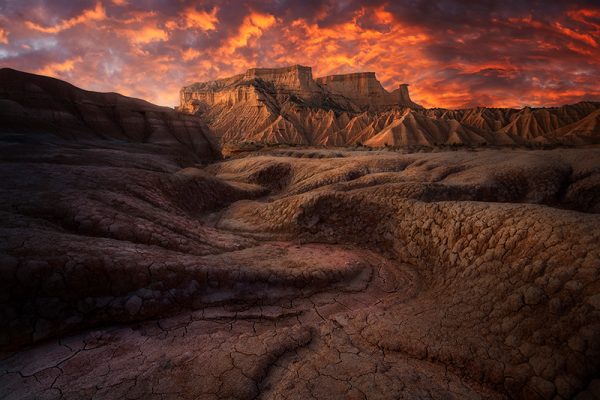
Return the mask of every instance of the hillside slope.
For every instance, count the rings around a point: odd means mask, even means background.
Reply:
[[[67,141],[93,141],[147,144],[160,146],[165,151],[172,151],[176,154],[198,160],[212,160],[218,158],[219,153],[216,141],[199,118],[175,111],[169,108],[157,106],[142,100],[128,97],[115,93],[101,93],[83,90],[61,80],[5,68],[0,70],[0,136],[4,137],[17,135],[22,136],[40,135]]]
[[[364,144],[374,147],[386,146],[497,145],[557,144],[580,145],[600,142],[600,103],[584,102],[560,107],[533,109],[528,107],[520,109],[478,107],[464,110],[425,109],[411,100],[406,83],[390,93],[385,90],[372,72],[337,75],[313,79],[311,67],[297,66],[272,69],[250,69],[246,73],[219,80],[192,84],[181,89],[179,110],[202,116],[216,136],[224,143],[248,141],[309,145],[342,145]]]

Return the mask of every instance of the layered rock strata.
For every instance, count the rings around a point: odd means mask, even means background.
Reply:
[[[387,109],[398,106],[408,107],[418,109],[423,107],[411,101],[408,90],[408,84],[401,84],[397,90],[389,92],[383,88],[381,84],[376,78],[374,72],[363,72],[357,73],[338,75],[334,75],[317,78],[315,81],[325,89],[333,93],[346,97],[363,109],[375,110],[382,109]]]
[[[198,161],[208,161],[217,159],[220,155],[218,142],[201,119],[166,107],[157,106],[142,100],[123,96],[116,93],[101,93],[82,90],[66,82],[51,78],[5,68],[0,70],[0,135],[18,138],[37,136],[39,141],[43,137],[50,140],[63,140],[71,142],[91,141],[136,143],[161,147],[162,151],[170,151],[181,157]]]
[[[410,99],[406,83],[390,93],[385,90],[372,72],[336,75],[313,79],[310,68],[299,66],[273,69],[253,69],[234,77],[185,86],[180,93],[180,110],[201,116],[222,143],[235,143],[253,141],[271,144],[327,145],[340,146],[363,144],[371,147],[442,146],[507,146],[584,145],[598,143],[600,139],[600,103],[586,102],[561,107],[534,109],[502,109],[482,107],[462,110],[424,109]]]

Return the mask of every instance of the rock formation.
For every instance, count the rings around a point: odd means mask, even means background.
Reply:
[[[219,80],[194,84],[190,86],[182,88],[180,92],[180,109],[193,113],[213,106],[222,105],[233,106],[240,103],[247,103],[251,106],[260,106],[267,101],[269,96],[284,96],[295,97],[304,102],[319,104],[325,95],[324,91],[315,82],[312,77],[312,68],[300,65],[283,68],[253,68],[248,70],[243,74]]]
[[[180,93],[180,110],[201,116],[223,143],[254,141],[275,144],[330,145],[340,146],[362,144],[374,147],[387,146],[426,146],[430,147],[456,145],[477,146],[481,145],[510,146],[557,144],[572,145],[600,143],[600,103],[585,102],[563,107],[535,109],[498,109],[482,107],[464,110],[424,109],[410,99],[407,83],[390,93],[385,90],[372,72],[330,76],[313,79],[310,67],[293,66],[288,68],[266,69],[252,69],[243,74],[220,80],[195,84],[183,88]]]
[[[387,92],[376,78],[374,72],[364,72],[348,74],[327,76],[315,79],[323,88],[333,93],[346,97],[356,104],[362,109],[369,110],[387,109],[397,106],[403,106],[417,109],[422,107],[411,101],[408,91],[408,84],[401,84],[399,88],[391,92]]]
[[[218,141],[212,137],[210,132],[200,119],[168,108],[154,105],[143,100],[126,97],[116,93],[101,93],[82,90],[66,82],[51,78],[5,68],[0,70],[0,135],[18,137],[44,136],[53,140],[80,141],[89,141],[139,143],[161,146],[162,152],[171,151],[181,157],[207,161],[219,158]]]

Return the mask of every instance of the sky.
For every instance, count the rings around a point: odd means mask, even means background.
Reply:
[[[449,1],[414,0],[376,1],[320,1],[306,0],[250,1],[124,0],[0,0],[0,66],[57,77],[89,90],[117,92],[167,106],[177,106],[179,89],[184,85],[234,75],[254,67],[279,67],[297,64],[312,66],[314,76],[373,70],[386,89],[392,90],[402,83],[409,83],[412,100],[428,107],[462,108],[476,106],[510,107],[559,105],[586,100],[600,100],[600,1]]]

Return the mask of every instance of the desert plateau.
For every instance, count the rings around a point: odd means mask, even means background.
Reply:
[[[506,107],[501,104],[433,107],[417,83],[379,79],[377,68],[337,70],[267,59],[231,72],[215,61],[211,78],[177,75],[176,106],[170,108],[114,92],[85,90],[53,75],[76,72],[75,68],[28,72],[12,67],[0,68],[0,399],[596,399],[600,399],[600,98],[592,89],[565,105]],[[79,16],[22,25],[26,29],[59,38],[71,29],[102,29],[102,23],[123,24],[110,10],[133,7],[132,2],[98,2]],[[177,19],[157,25],[169,32],[169,38],[146,42],[140,29],[135,43],[151,55],[150,43],[172,43],[177,33],[197,29],[209,37],[226,18],[222,5],[202,11],[194,4],[195,20]],[[228,55],[241,56],[279,23],[286,35],[306,22],[288,22],[285,15],[272,20],[253,16],[243,20],[252,34]],[[347,36],[361,25],[371,6],[365,3],[349,25],[334,25]],[[373,11],[380,22],[402,17],[385,1]],[[599,30],[600,9],[593,8],[579,17]],[[8,24],[7,49],[20,31]],[[583,30],[570,30],[569,40],[580,40]],[[0,6],[6,16],[22,6]],[[158,14],[133,14],[131,18],[158,18]]]

